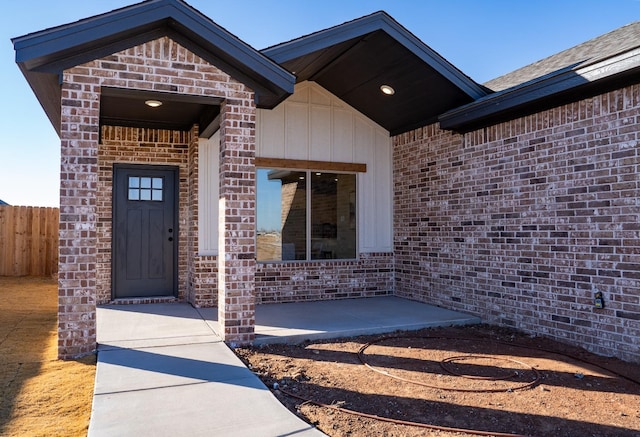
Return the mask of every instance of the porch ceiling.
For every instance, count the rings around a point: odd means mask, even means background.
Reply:
[[[189,130],[195,124],[200,125],[200,136],[207,137],[217,130],[218,116],[220,112],[221,99],[208,97],[112,88],[103,88],[101,93],[100,114],[100,125],[107,125],[178,130]],[[151,107],[144,103],[149,100],[157,100],[163,104],[158,107]]]
[[[486,95],[487,91],[465,75],[410,33],[384,12],[377,12],[368,16],[266,49],[261,52],[295,74],[298,82],[309,80],[316,82],[394,134],[402,133],[436,120],[438,115]],[[384,95],[380,89],[381,85],[390,85],[395,91],[394,95]]]

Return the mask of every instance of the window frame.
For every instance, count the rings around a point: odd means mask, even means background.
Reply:
[[[256,262],[264,264],[274,263],[311,262],[337,262],[357,260],[359,252],[359,221],[358,194],[359,172],[357,169],[362,169],[363,164],[354,164],[351,171],[344,170],[340,171],[333,169],[336,167],[330,169],[324,168],[301,168],[297,165],[287,166],[280,166],[262,165],[256,158],[256,231],[255,236],[256,258]],[[257,198],[257,185],[258,181],[257,174],[258,170],[278,170],[305,173],[306,182],[305,193],[305,259],[286,259],[258,260],[257,255],[258,235],[257,231],[258,223]],[[312,198],[312,175],[318,172],[324,173],[354,175],[355,179],[354,183],[355,203],[355,240],[354,257],[349,258],[312,259],[312,220],[311,216],[312,210],[311,206]],[[347,164],[347,170],[353,165]],[[275,161],[287,161],[285,160],[272,160]]]

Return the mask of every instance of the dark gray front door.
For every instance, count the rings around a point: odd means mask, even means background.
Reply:
[[[113,225],[113,298],[122,298],[158,296],[171,296],[177,294],[177,200],[176,188],[177,176],[177,168],[166,166],[114,165]]]

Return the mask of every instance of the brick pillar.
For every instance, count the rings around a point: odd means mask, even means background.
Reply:
[[[71,83],[72,73],[65,73],[65,80],[62,86],[61,115],[61,158],[60,191],[58,322],[58,356],[62,359],[70,359],[89,354],[96,348],[96,263],[97,259],[96,234],[96,198],[98,174],[97,157],[98,153],[99,87]]]
[[[255,226],[255,106],[252,99],[226,100],[221,109],[220,146],[220,173],[218,259],[218,317],[221,333],[225,341],[232,344],[248,344],[254,340],[255,305]]]

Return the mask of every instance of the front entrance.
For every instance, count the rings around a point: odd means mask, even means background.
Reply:
[[[161,296],[177,296],[177,250],[178,246],[177,209],[177,192],[178,168],[168,166],[125,165],[114,166],[113,190],[112,293],[113,299],[122,298]]]

